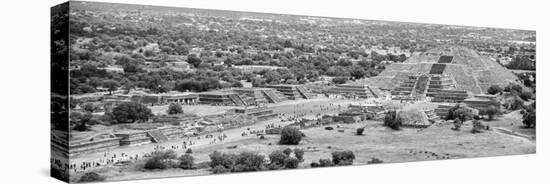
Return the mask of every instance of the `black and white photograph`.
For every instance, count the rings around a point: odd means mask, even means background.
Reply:
[[[478,1],[393,0],[381,1],[344,0],[336,1],[293,0],[265,1],[241,0],[94,0],[86,1],[58,0],[4,3],[2,10],[2,77],[2,131],[0,156],[3,160],[0,183],[115,183],[260,184],[435,183],[455,184],[484,183],[547,183],[548,159],[546,113],[536,109],[546,107],[546,68],[547,48],[550,28],[544,18],[544,4],[530,0]]]
[[[529,154],[536,154],[536,32],[532,30],[508,29],[307,16],[77,1],[72,1],[52,8],[52,72],[52,91],[51,154],[52,176],[71,182],[113,181],[248,172],[315,168]]]

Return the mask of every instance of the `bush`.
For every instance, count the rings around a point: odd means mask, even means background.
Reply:
[[[536,111],[534,110],[530,111],[529,111],[523,115],[523,121],[522,121],[524,125],[528,128],[532,127],[536,127]]]
[[[153,152],[151,158],[149,158],[146,162],[144,166],[145,169],[151,169],[149,170],[156,169],[165,169],[169,168],[174,167],[174,165],[172,161],[176,159],[178,157],[177,156],[173,150],[170,150],[166,151],[159,151]]]
[[[527,101],[531,99],[533,95],[531,92],[525,91],[520,94],[520,98],[525,101]]]
[[[301,161],[303,161],[303,159],[304,153],[305,153],[303,149],[295,148],[294,150],[294,154],[297,159]]]
[[[471,132],[474,133],[481,133],[484,127],[483,127],[482,123],[478,120],[473,120],[472,124],[473,124]]]
[[[488,116],[488,120],[490,121],[494,119],[494,116],[500,113],[500,109],[497,107],[493,105],[490,105],[490,106],[483,110],[483,114],[486,114]]]
[[[288,169],[292,169],[297,168],[299,164],[301,161],[299,159],[295,158],[291,158],[293,157],[289,158],[285,161],[285,168]]]
[[[446,120],[453,120],[457,118],[461,120],[463,122],[473,119],[473,115],[472,111],[464,106],[458,104],[451,108],[450,108],[446,118]]]
[[[86,173],[82,176],[81,177],[79,180],[79,182],[91,182],[104,181],[105,179],[106,178],[94,172],[89,172],[87,173]]]
[[[310,167],[314,168],[319,167],[320,167],[319,163],[315,162],[312,162],[310,165]]]
[[[330,126],[326,127],[325,126],[325,130],[334,130],[334,128]]]
[[[182,114],[183,112],[182,106],[179,104],[175,103],[171,103],[168,108],[167,113],[171,115],[174,114]]]
[[[268,167],[270,170],[274,170],[279,169],[283,167],[288,169],[297,168],[300,162],[304,161],[303,160],[304,151],[301,149],[296,148],[294,151],[288,148],[287,149],[281,150],[277,150],[273,152],[268,156],[270,160],[270,165],[269,163]],[[293,151],[295,156],[294,158],[290,156]]]
[[[369,164],[376,164],[383,163],[383,161],[377,158],[371,158],[370,162],[369,160],[368,163]]]
[[[521,98],[517,97],[515,97],[513,101],[509,104],[507,104],[508,108],[511,110],[517,110],[525,108],[524,102]]]
[[[183,169],[193,169],[194,165],[194,157],[189,154],[183,154],[179,159],[179,167]]]
[[[216,151],[209,155],[211,160],[210,167],[213,168],[213,172],[217,173],[219,172],[223,172],[224,170],[220,168],[215,167],[222,167],[232,172],[238,172],[257,171],[262,170],[264,165],[264,156],[256,153],[248,152],[243,152],[238,155],[225,153],[221,153]]]
[[[520,94],[523,90],[523,89],[520,85],[516,84],[511,84],[507,86],[504,89],[504,91],[509,92],[513,94]]]
[[[262,169],[264,165],[264,161],[265,157],[256,153],[248,152],[243,152],[237,156],[236,164],[232,171],[235,172],[260,171]]]
[[[489,87],[487,91],[489,95],[490,94],[493,95],[502,93],[503,89],[499,86],[497,85],[493,85]]]
[[[216,174],[226,173],[230,172],[230,169],[225,168],[224,166],[219,165],[215,167],[212,170],[213,173]]]
[[[400,118],[398,117],[397,116],[397,112],[394,110],[392,110],[385,113],[384,122],[384,126],[390,127],[391,129],[396,130],[400,130],[401,125],[402,123]]]
[[[463,123],[463,121],[458,118],[457,118],[453,120],[453,123],[454,127],[452,129],[456,131],[459,131]]]
[[[338,84],[343,84],[347,82],[348,78],[346,77],[334,77],[332,80],[333,83]]]
[[[279,144],[286,145],[298,145],[301,140],[303,135],[302,132],[297,129],[297,128],[289,126],[285,126],[281,132],[281,134]]]
[[[356,135],[363,135],[364,129],[365,128],[358,128],[356,131]]]
[[[355,158],[355,156],[353,152],[348,150],[349,151],[337,151],[332,153],[332,160],[335,165],[352,165]]]
[[[185,153],[188,154],[192,154],[192,149],[190,148],[188,148]]]
[[[277,150],[268,155],[269,158],[271,163],[269,164],[272,165],[283,166],[285,164],[285,160],[288,159],[288,155],[284,153],[284,152],[280,150]]]
[[[319,166],[322,167],[327,167],[334,166],[334,164],[332,160],[328,159],[320,159],[319,162]]]

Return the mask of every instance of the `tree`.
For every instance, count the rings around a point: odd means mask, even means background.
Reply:
[[[500,112],[499,108],[493,105],[491,105],[485,109],[484,112],[487,116],[488,114],[488,119],[489,121],[493,120],[494,116],[498,114],[499,112],[500,114]]]
[[[489,87],[487,91],[489,95],[490,94],[493,95],[502,93],[503,89],[499,86],[497,85],[493,85]]]
[[[126,102],[121,104],[120,104],[114,108],[113,109],[111,113],[112,114],[112,118],[117,122],[115,123],[132,123],[138,121],[145,121],[149,119],[150,117],[154,116],[150,109],[143,105],[139,103],[135,102]]]
[[[298,145],[302,138],[303,133],[301,131],[294,127],[290,126],[285,126],[281,132],[281,134],[279,144],[286,145]]]
[[[397,115],[397,113],[395,110],[391,110],[385,113],[384,122],[384,126],[390,127],[391,129],[395,130],[399,130],[402,128],[400,128],[402,123],[401,118],[400,119]]]
[[[157,151],[153,152],[151,157],[147,160],[144,166],[145,169],[151,169],[149,170],[158,169],[164,169],[171,168],[177,165],[173,164],[173,160],[177,159],[177,157],[176,153],[172,150],[167,150],[169,151]]]
[[[179,104],[175,103],[171,103],[168,108],[167,113],[171,115],[174,114],[182,114],[183,112],[182,106]]]
[[[195,54],[191,55],[187,58],[187,62],[193,66],[193,67],[198,68],[199,66],[202,62],[202,60],[195,55],[193,55]]]
[[[334,77],[332,80],[333,83],[338,84],[343,84],[347,82],[348,78],[346,77]]]
[[[532,98],[533,94],[531,92],[527,91],[523,91],[522,93],[521,91],[520,97],[522,100],[527,101]]]
[[[474,133],[478,133],[482,132],[483,128],[483,127],[482,123],[478,120],[473,120],[472,123],[473,127],[472,125],[472,128],[471,132]]]
[[[453,121],[454,128],[453,126],[452,130],[459,131],[462,125],[463,125],[463,121],[458,118],[455,118]]]
[[[353,69],[350,73],[350,75],[356,79],[358,79],[362,78],[367,74],[365,70],[361,68],[357,68]]]
[[[346,151],[337,151],[332,153],[332,160],[335,165],[352,165],[355,158],[355,156],[353,152],[348,150]]]
[[[365,128],[358,128],[356,131],[356,135],[363,135],[364,129]]]
[[[109,93],[109,95],[111,95],[113,90],[114,91],[117,90],[120,85],[117,81],[111,80],[105,80],[102,85],[104,87],[108,89]]]
[[[189,154],[183,154],[179,159],[179,167],[183,169],[193,169],[194,163],[194,157]]]
[[[459,118],[462,122],[467,121],[473,119],[473,113],[471,109],[467,108],[466,107],[459,104],[458,104],[451,108],[450,108],[446,118],[446,120],[455,120],[453,119]]]
[[[523,124],[528,128],[537,126],[536,125],[536,112],[535,110],[531,110],[527,112],[523,115]]]

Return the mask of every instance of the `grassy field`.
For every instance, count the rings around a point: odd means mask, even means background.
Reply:
[[[279,136],[275,135],[269,135],[263,140],[256,137],[250,137],[220,144],[206,146],[194,149],[192,155],[196,158],[196,162],[204,162],[209,161],[208,155],[214,151],[231,152],[236,153],[246,151],[251,151],[266,155],[275,150],[287,148],[302,148],[306,150],[304,161],[299,168],[309,168],[309,164],[322,158],[330,158],[333,151],[350,150],[357,156],[354,165],[364,165],[374,157],[388,163],[466,158],[525,154],[536,153],[535,141],[509,135],[502,134],[490,131],[476,134],[470,133],[471,124],[465,124],[460,132],[451,130],[452,125],[444,123],[437,124],[426,129],[414,129],[406,128],[399,131],[394,131],[381,126],[381,122],[368,121],[363,123],[353,124],[344,124],[337,128],[334,124],[335,130],[325,130],[324,127],[319,127],[302,130],[307,135],[298,146],[283,146],[277,144]],[[195,170],[170,169],[162,171],[148,171],[142,170],[143,160],[127,166],[97,170],[101,174],[107,176],[109,180],[119,180],[200,175],[211,174],[207,168]],[[364,135],[360,136],[354,135],[355,129],[359,127],[366,127]]]

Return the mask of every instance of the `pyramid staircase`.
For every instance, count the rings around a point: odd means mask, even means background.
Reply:
[[[264,90],[262,91],[267,98],[269,102],[274,103],[278,103],[284,101],[282,98],[273,91],[268,90]]]
[[[312,99],[313,97],[310,93],[305,90],[306,89],[301,86],[296,86],[296,89],[304,99]]]
[[[150,138],[151,136],[152,141],[156,143],[162,143],[168,141],[168,138],[159,130],[150,130],[152,131],[148,131],[147,134]]]
[[[239,106],[243,106],[248,104],[243,98],[236,94],[232,94],[228,96],[235,105]]]

